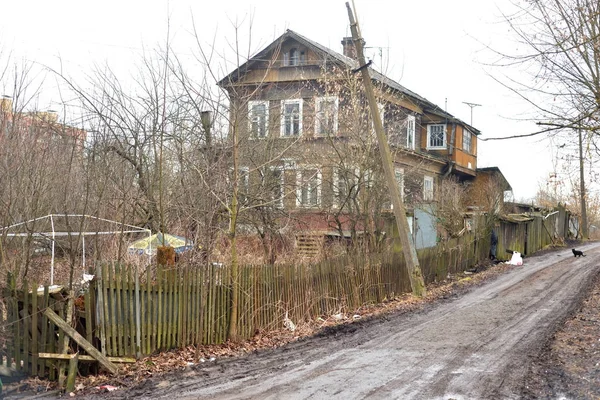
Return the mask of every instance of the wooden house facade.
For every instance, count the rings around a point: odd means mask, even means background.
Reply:
[[[354,47],[350,38],[343,38],[343,55],[289,30],[218,83],[228,94],[230,101],[230,136],[234,136],[240,155],[239,169],[240,188],[245,204],[255,204],[253,208],[268,207],[286,218],[295,231],[318,232],[326,235],[335,232],[342,236],[380,229],[379,218],[390,214],[391,205],[382,180],[378,178],[380,171],[377,145],[359,74],[353,73],[359,66],[353,57]],[[477,179],[477,139],[481,132],[426,99],[371,68],[370,75],[375,85],[380,113],[393,154],[397,179],[414,229],[419,229],[413,217],[415,209],[431,208],[436,201],[437,187],[443,178],[453,174],[461,181]]]

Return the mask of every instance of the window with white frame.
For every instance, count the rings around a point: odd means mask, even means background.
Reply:
[[[415,116],[411,115],[409,115],[406,120],[407,134],[407,147],[408,149],[415,150],[415,137],[416,121]]]
[[[463,148],[466,152],[471,153],[472,143],[472,135],[470,131],[465,128],[463,128]]]
[[[423,187],[423,200],[426,201],[433,201],[434,197],[434,178],[430,176],[424,176]]]
[[[296,203],[297,207],[318,207],[321,203],[321,182],[322,178],[321,171],[317,168],[304,168],[297,171],[297,198]]]
[[[315,114],[316,118],[315,123],[315,135],[330,135],[336,133],[338,128],[338,97],[332,96],[334,97],[320,97],[316,98],[315,107]]]
[[[290,100],[283,100],[281,107],[281,130],[280,135],[283,137],[296,137],[302,134],[302,107],[303,103],[302,99],[292,99]]]
[[[269,101],[251,101],[248,103],[249,119],[249,129],[250,133],[253,137],[262,138],[266,137],[268,135],[268,131]]]
[[[431,124],[427,126],[427,149],[446,149],[446,124]]]

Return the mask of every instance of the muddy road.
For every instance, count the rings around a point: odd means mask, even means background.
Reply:
[[[361,321],[273,350],[262,351],[249,356],[195,367],[188,371],[148,380],[136,387],[111,393],[110,397],[238,399],[372,399],[476,399],[520,398],[530,363],[537,357],[543,345],[578,306],[594,276],[599,272],[600,244],[594,243],[581,247],[588,257],[574,259],[569,248],[525,259],[525,264],[459,296],[438,302],[419,312]]]

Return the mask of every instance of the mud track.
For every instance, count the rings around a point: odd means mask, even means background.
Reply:
[[[527,258],[523,267],[515,267],[507,273],[460,296],[434,304],[419,312],[362,321],[325,332],[318,336],[290,344],[279,349],[260,352],[244,357],[197,367],[185,372],[148,380],[131,389],[111,393],[110,398],[137,398],[284,399],[450,399],[477,399],[520,398],[529,366],[556,330],[575,310],[599,271],[600,243],[582,246],[588,257],[574,259],[570,249]]]

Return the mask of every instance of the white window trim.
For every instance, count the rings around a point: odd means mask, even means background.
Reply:
[[[336,96],[326,96],[324,97],[317,97],[315,101],[315,135],[324,137],[330,135],[336,134],[338,130],[338,116],[339,98]],[[333,132],[320,133],[321,124],[321,120],[319,117],[319,107],[320,103],[332,101],[333,100],[335,104],[335,108],[333,118],[334,118],[333,125]]]
[[[415,150],[416,146],[416,119],[414,115],[408,115],[406,120],[407,126],[407,148],[411,150]],[[412,146],[410,143],[409,139],[412,135]],[[412,132],[411,130],[412,127]]]
[[[437,150],[441,149],[443,150],[447,148],[447,125],[445,124],[428,124],[427,127],[427,149],[429,150],[434,149],[432,150]],[[443,145],[441,146],[432,146],[430,145],[431,133],[431,128],[434,126],[443,126]]]
[[[426,201],[433,201],[434,199],[434,178],[431,176],[424,176],[423,193],[423,200]],[[431,190],[427,192],[426,182],[430,182],[431,184]]]
[[[269,100],[254,100],[248,102],[248,130],[251,138],[256,138],[260,139],[265,138],[269,136]],[[261,105],[261,104],[265,105],[265,136],[258,136],[252,132],[252,127],[254,116],[252,110],[253,110],[253,106],[257,105]]]
[[[285,138],[293,138],[298,137],[302,135],[303,127],[303,99],[289,99],[281,101],[281,110],[280,137]],[[296,104],[297,102],[299,105],[299,130],[298,135],[285,135],[285,116],[284,114],[285,110],[285,106],[289,104]]]
[[[296,176],[297,180],[296,185],[296,207],[301,208],[317,208],[321,206],[321,199],[322,177],[322,172],[320,168],[315,166],[303,166],[296,171]],[[302,186],[303,173],[309,170],[316,170],[317,188],[317,200],[315,205],[302,204]]]

